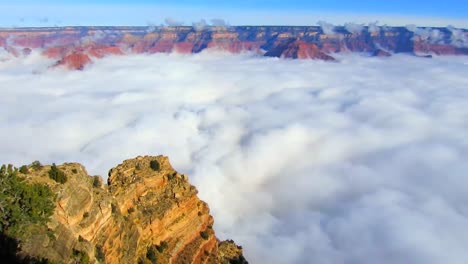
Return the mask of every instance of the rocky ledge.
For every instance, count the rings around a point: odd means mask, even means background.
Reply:
[[[55,196],[53,200],[55,208],[44,226],[39,226],[32,232],[14,239],[18,241],[17,256],[21,259],[40,259],[55,263],[247,263],[242,253],[242,248],[230,240],[221,242],[215,235],[213,228],[214,219],[210,214],[208,205],[197,197],[197,189],[188,182],[188,177],[174,170],[167,157],[161,156],[154,157],[146,156],[127,160],[109,171],[108,184],[104,184],[99,176],[89,176],[84,167],[76,163],[66,163],[62,165],[45,166],[34,164],[11,170],[28,184],[47,185]],[[4,177],[6,168],[2,168]]]

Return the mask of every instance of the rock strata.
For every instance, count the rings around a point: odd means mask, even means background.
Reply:
[[[26,56],[32,51],[37,50],[46,56],[58,60],[57,65],[63,65],[71,69],[81,69],[92,61],[108,55],[118,55],[148,53],[198,53],[208,49],[220,50],[233,53],[250,52],[261,55],[293,59],[312,59],[334,61],[334,54],[355,52],[384,57],[399,53],[421,56],[434,55],[468,55],[468,30],[463,29],[422,27],[417,30],[403,27],[362,27],[361,31],[351,32],[345,27],[338,26],[331,32],[325,32],[318,26],[246,26],[224,27],[207,27],[200,29],[188,26],[178,26],[174,27],[145,27],[62,27],[40,28],[0,28],[0,48],[15,56]],[[427,38],[428,31],[434,33]]]
[[[82,263],[83,259],[92,263],[247,263],[242,253],[242,248],[231,241],[221,241],[216,237],[213,228],[214,219],[210,214],[208,205],[197,197],[197,189],[189,183],[187,175],[181,174],[173,169],[167,157],[140,156],[126,161],[109,171],[108,184],[104,184],[99,176],[89,176],[84,167],[76,163],[66,163],[56,167],[67,175],[66,183],[57,183],[48,177],[49,165],[36,170],[29,168],[29,174],[19,174],[30,182],[47,184],[56,194],[54,213],[47,225],[47,229],[21,242],[21,254],[38,258],[44,258],[56,263]]]

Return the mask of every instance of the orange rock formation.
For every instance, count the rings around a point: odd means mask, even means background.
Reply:
[[[24,176],[30,181],[45,183],[53,189],[57,195],[55,212],[48,225],[48,231],[43,234],[38,234],[33,240],[22,242],[22,250],[26,255],[50,259],[55,263],[77,263],[77,253],[88,255],[92,263],[242,263],[247,263],[242,254],[242,249],[231,241],[219,241],[213,229],[214,218],[209,214],[208,205],[197,197],[197,189],[189,184],[187,176],[176,172],[171,166],[167,157],[160,156],[154,157],[146,156],[128,160],[109,171],[108,185],[103,184],[98,176],[90,177],[82,165],[74,163],[68,163],[58,166],[68,177],[68,181],[63,184],[56,183],[46,176],[50,166],[45,166],[40,170]]]

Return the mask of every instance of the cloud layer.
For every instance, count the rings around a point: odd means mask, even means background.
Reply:
[[[381,59],[346,55],[337,64],[319,61],[285,60],[206,52],[198,55],[136,55],[101,59],[82,72],[71,72],[60,69],[45,69],[49,63],[37,54],[21,59],[4,58],[0,63],[0,161],[20,165],[38,159],[44,163],[74,161],[82,162],[92,174],[106,175],[107,170],[124,159],[139,155],[167,154],[177,171],[186,173],[199,190],[201,198],[208,202],[215,218],[215,229],[220,238],[231,238],[243,246],[248,260],[257,263],[467,263],[468,225],[468,106],[467,58],[437,57],[431,60],[403,56]]]

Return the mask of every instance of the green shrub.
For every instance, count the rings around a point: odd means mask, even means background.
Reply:
[[[137,163],[136,165],[136,169],[139,170],[143,169],[143,167],[141,163]]]
[[[103,251],[102,246],[98,245],[96,245],[95,250],[95,256],[97,260],[103,263],[105,263],[105,255]]]
[[[156,246],[156,248],[159,253],[163,253],[166,248],[167,250],[168,244],[166,241],[162,241],[159,245]]]
[[[158,161],[156,160],[152,160],[151,162],[150,160],[150,165],[151,169],[153,169],[155,171],[159,171],[160,169],[160,165]]]
[[[35,171],[40,170],[44,167],[43,166],[40,162],[36,160],[37,161],[33,161],[31,164],[31,166]]]
[[[73,250],[73,256],[77,262],[77,263],[82,264],[88,264],[90,263],[90,259],[88,255],[85,252],[74,249]]]
[[[78,172],[76,168],[73,168],[72,171],[72,173],[77,174],[77,172]]]
[[[49,177],[55,181],[62,184],[66,182],[67,181],[67,177],[63,171],[58,168],[55,164],[56,163],[53,163],[50,170],[49,171]]]
[[[168,180],[174,180],[172,179],[176,178],[177,174],[177,172],[172,173],[174,174],[168,174],[167,177]]]
[[[157,261],[156,252],[155,252],[153,247],[151,246],[147,248],[146,258],[152,262],[150,263],[157,263]]]
[[[114,215],[115,214],[118,212],[118,209],[116,205],[115,204],[111,204],[111,211]]]
[[[33,184],[28,184],[21,178],[17,176],[18,170],[10,166],[2,166],[0,170],[0,195],[0,232],[17,238],[25,234],[24,227],[39,226],[45,226],[53,212],[55,207],[53,200],[55,195],[47,185],[37,183]]]
[[[16,170],[13,166],[12,164],[8,164],[6,168],[7,173],[11,174],[15,172]]]
[[[201,230],[200,235],[203,239],[208,240],[209,236],[209,235],[208,231],[202,231]]]
[[[93,187],[97,188],[101,188],[102,184],[101,180],[99,176],[93,176]]]
[[[24,165],[20,167],[19,172],[23,174],[28,174],[29,172],[29,170],[27,166],[25,165]]]
[[[48,228],[47,229],[46,233],[49,238],[51,241],[55,241],[56,237],[55,239],[55,233],[52,229]]]

